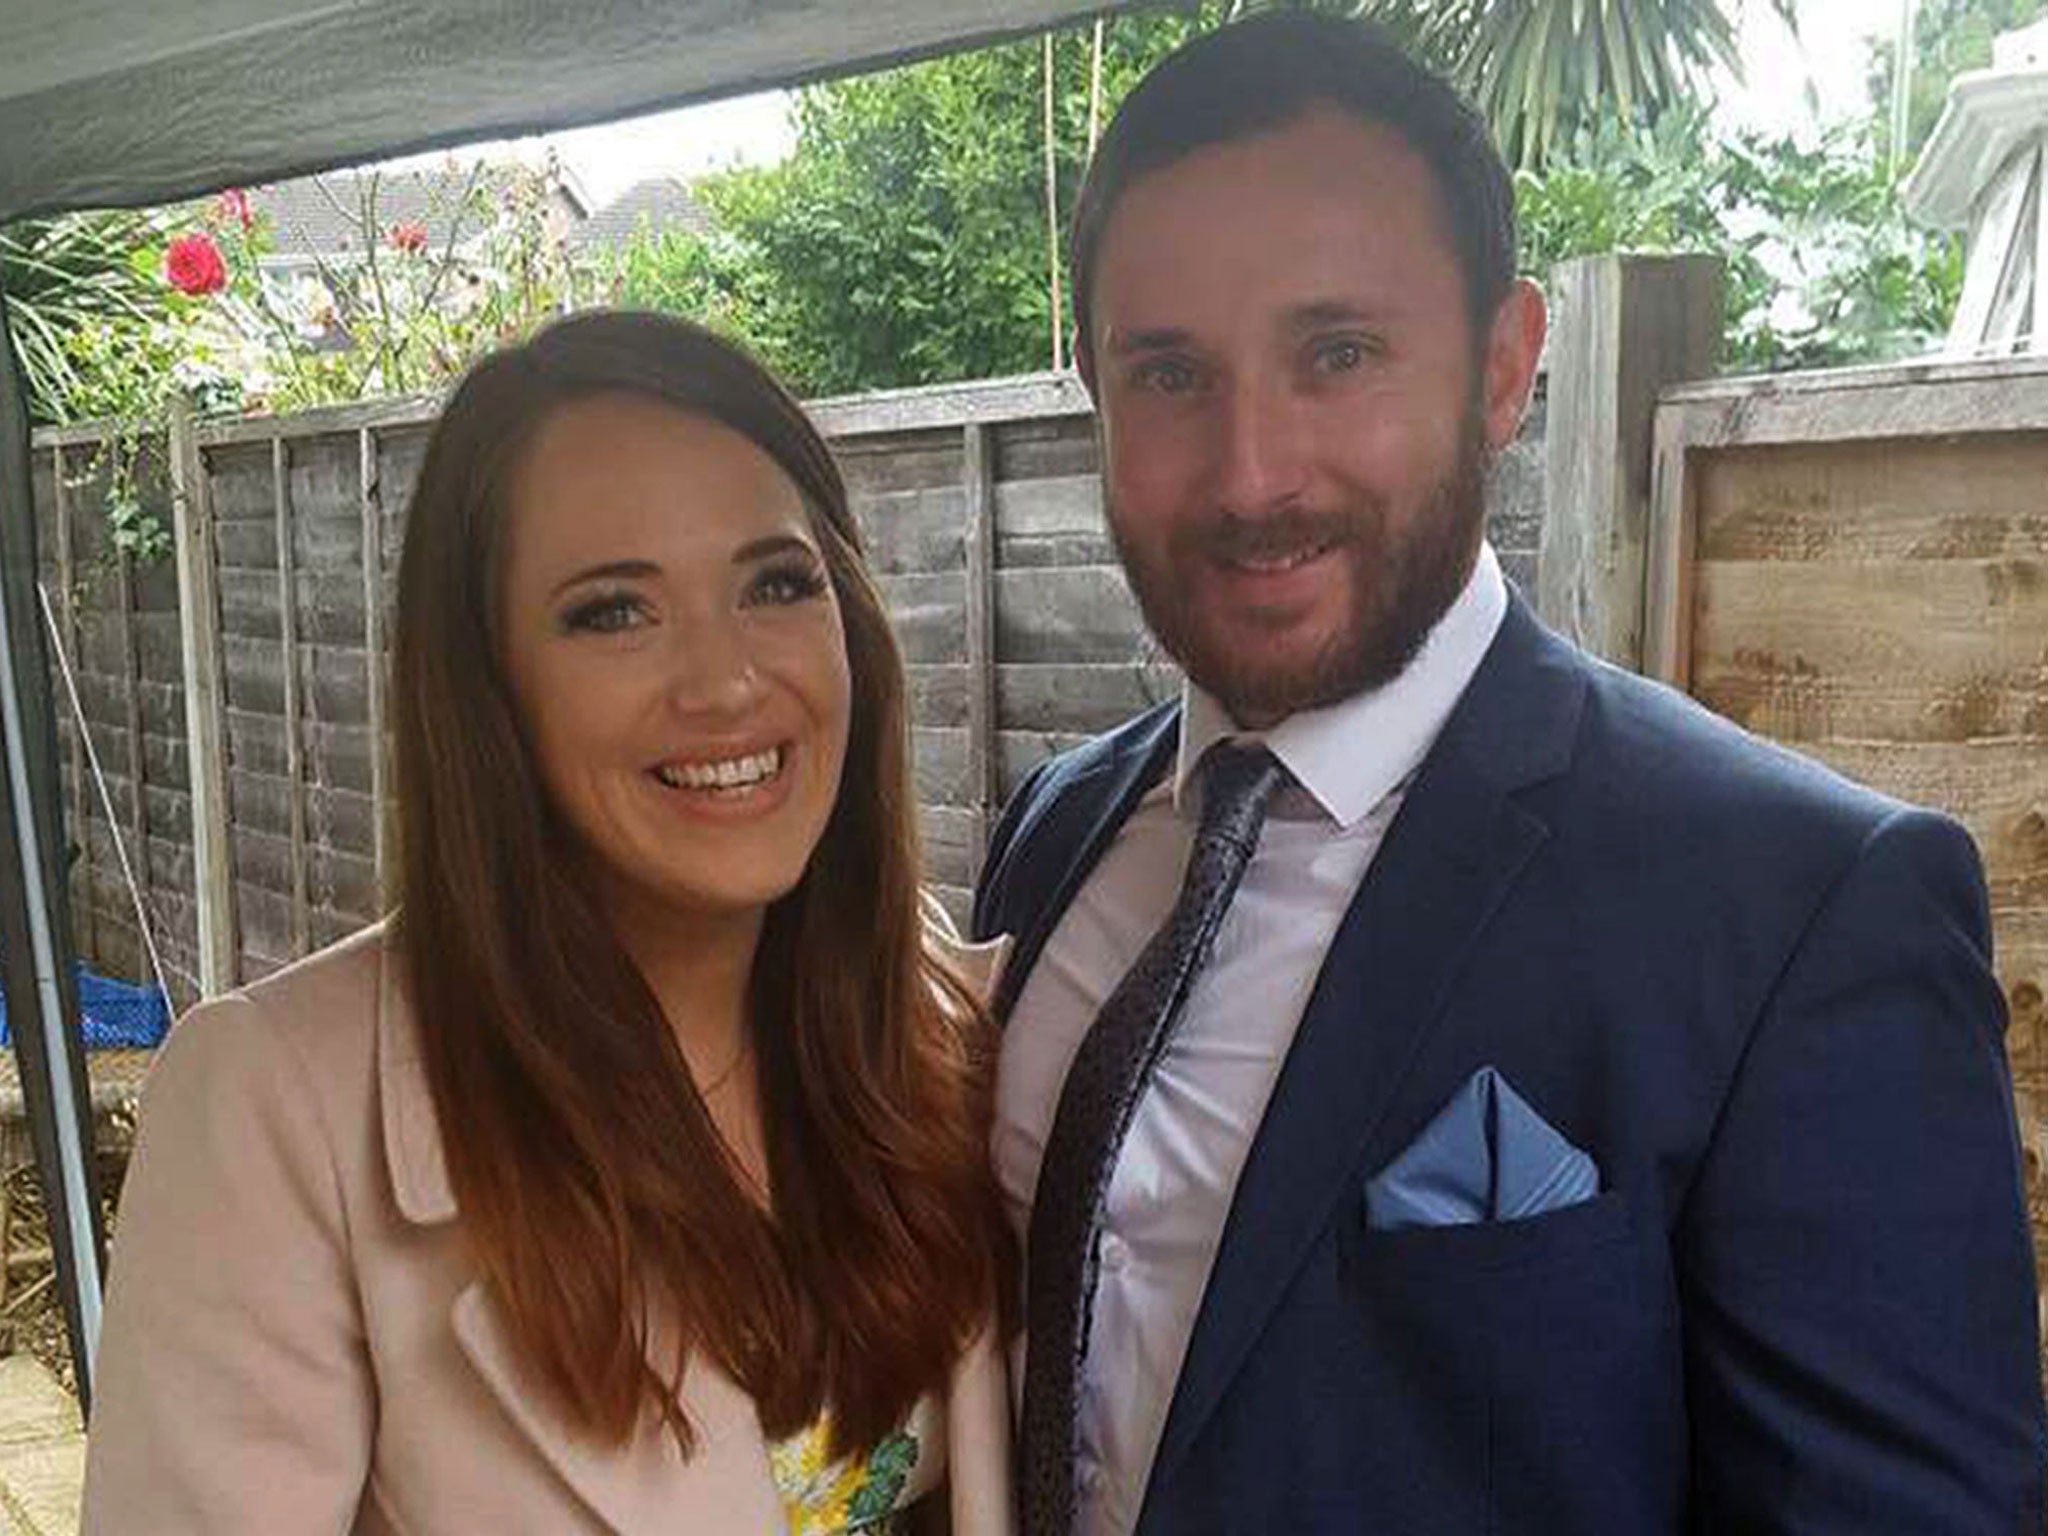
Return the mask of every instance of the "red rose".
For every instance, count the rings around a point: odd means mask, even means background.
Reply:
[[[388,232],[388,242],[393,248],[408,254],[420,254],[428,248],[429,238],[426,229],[418,223],[395,224]]]
[[[203,233],[191,233],[173,240],[166,256],[166,278],[173,286],[186,295],[200,297],[218,292],[227,286],[228,276],[224,259],[211,237]]]
[[[231,219],[238,223],[246,235],[253,230],[255,218],[247,193],[239,189],[230,189],[219,194],[216,205],[217,215],[224,222]]]

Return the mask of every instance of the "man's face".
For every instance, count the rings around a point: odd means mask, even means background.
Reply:
[[[1426,164],[1396,133],[1317,107],[1272,133],[1198,151],[1131,184],[1109,219],[1096,261],[1090,377],[1100,416],[1111,529],[1147,622],[1168,651],[1245,726],[1257,728],[1376,686],[1397,674],[1467,580],[1483,529],[1485,464],[1518,430],[1543,332],[1541,296],[1520,283],[1476,347],[1459,262]]]

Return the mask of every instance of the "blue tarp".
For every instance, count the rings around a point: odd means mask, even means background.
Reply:
[[[79,963],[73,966],[83,1024],[83,1039],[86,1050],[149,1048],[161,1043],[168,1031],[171,1019],[164,995],[156,988],[139,986],[96,975]],[[0,993],[0,1046],[12,1045],[4,993]]]

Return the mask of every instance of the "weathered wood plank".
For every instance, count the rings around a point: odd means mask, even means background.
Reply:
[[[969,668],[963,664],[906,665],[909,719],[913,726],[968,728]]]
[[[240,966],[251,981],[258,980],[290,962],[290,919],[288,898],[246,880],[238,880],[235,885],[235,896],[239,920]]]
[[[78,613],[77,572],[73,552],[71,498],[63,446],[52,445],[50,490],[57,580],[54,594],[58,616],[58,641],[66,659],[74,662],[78,654]],[[67,798],[70,820],[69,835],[75,839],[83,836],[89,789],[89,774],[85,733],[88,727],[73,717],[65,734],[67,753]],[[85,956],[97,954],[95,933],[89,902],[81,913],[80,903],[73,897],[75,939]],[[70,716],[73,703],[67,689],[58,706],[60,716]]]
[[[913,766],[917,802],[927,810],[942,809],[956,810],[964,815],[973,813],[968,737],[964,728],[922,728],[912,732]]]
[[[271,477],[270,438],[267,434],[260,438],[228,446],[196,450],[204,453],[215,523],[223,526],[243,522],[262,523],[274,542],[275,531]]]
[[[224,575],[228,572],[274,573],[277,567],[277,549],[274,525],[251,520],[216,525],[216,535],[219,563]]]
[[[2048,557],[2048,433],[2019,433],[1717,450],[1697,455],[1699,557],[1711,560],[1942,560]]]
[[[863,494],[851,498],[852,510],[861,529],[868,566],[877,576],[959,570],[963,563],[963,537],[966,513],[961,488],[957,485]]]
[[[1099,468],[1099,454],[1094,415],[1090,413],[1005,422],[996,431],[997,482],[1096,474]]]
[[[970,422],[993,422],[1061,415],[1086,416],[1092,409],[1085,390],[1073,374],[1062,372],[871,393],[852,397],[832,397],[807,403],[806,409],[821,431],[833,439],[917,430],[950,429],[955,433]]]
[[[1550,623],[1597,655],[1631,667],[1641,665],[1644,651],[1653,436],[1659,391],[1673,381],[1711,375],[1720,343],[1723,269],[1718,257],[1595,256],[1564,262],[1552,273],[1553,324],[1549,348],[1548,419],[1555,436],[1571,450],[1549,456],[1538,580],[1538,608]]]
[[[967,733],[964,729],[920,728],[912,731],[914,778],[918,803],[928,806],[954,806],[972,809],[974,804]]]
[[[1691,688],[1703,702],[1751,728],[1787,740],[1949,741],[2030,734],[2041,740],[2043,771],[2048,773],[2048,560],[1900,560],[1870,563],[1708,560],[1697,563]]]
[[[1947,811],[1969,830],[1982,854],[1994,907],[2033,908],[2048,906],[2048,781],[2043,774],[2044,750],[2039,740],[1961,743],[1821,742],[1799,744],[1799,748],[1853,779],[1910,802]]]
[[[957,424],[951,428],[931,429],[852,442],[836,440],[836,455],[850,496],[863,498],[908,491],[958,488],[960,471],[960,436]]]
[[[921,664],[966,664],[965,573],[955,572],[876,577],[906,662]]]
[[[305,783],[374,795],[369,729],[362,725],[308,719],[303,725]],[[280,716],[231,708],[227,713],[227,731],[231,760],[239,768],[284,779],[288,777],[284,723]]]
[[[139,622],[134,610],[132,560],[126,548],[117,552],[115,585],[124,645],[122,681],[125,750],[130,790],[127,833],[130,866],[138,883],[147,888],[150,876],[147,861],[148,825],[140,675],[141,665],[138,637]]]
[[[346,790],[311,787],[303,789],[310,840],[320,844],[368,856],[373,849],[371,798]],[[235,832],[254,831],[288,839],[290,787],[284,780],[235,767],[229,773]]]
[[[382,444],[366,425],[357,437],[357,486],[361,532],[359,546],[363,622],[365,706],[361,717],[367,724],[372,826],[372,856],[380,907],[390,878],[389,850],[393,810],[388,791],[385,690],[388,673],[386,639],[387,600],[384,575],[388,553],[386,500],[395,490],[385,476],[391,464],[404,464],[409,453],[424,455],[426,437]],[[405,482],[405,497],[409,499],[412,479]],[[414,458],[412,472],[416,478],[418,460]]]
[[[928,851],[937,845],[972,852],[977,848],[980,833],[978,813],[974,808],[942,805],[919,804],[919,821],[921,838]]]
[[[1720,380],[1665,391],[1663,404],[1686,413],[1688,437],[1700,447],[1823,442],[2048,430],[2048,371],[2038,358],[2013,357],[1985,363],[1916,364]]]
[[[1007,662],[1128,662],[1148,657],[1153,649],[1119,567],[1106,566],[997,572],[997,654]]]
[[[1098,481],[1092,475],[1001,482],[996,487],[998,564],[1014,569],[1116,564],[1117,554],[1104,518],[1102,490]]]
[[[972,887],[980,861],[979,839],[966,843],[939,840],[927,834],[922,839],[922,876],[927,883],[938,883],[961,887]]]
[[[362,570],[352,564],[342,569],[316,570],[293,567],[291,583],[299,638],[311,644],[357,647],[363,644],[364,631]],[[274,641],[280,637],[280,595],[284,584],[275,568],[225,568],[220,572],[224,633]]]
[[[370,681],[365,664],[365,651],[306,645],[302,649],[302,689],[312,715],[325,720],[366,719]],[[228,706],[281,716],[283,711],[282,668],[275,643],[230,634],[221,638]]]
[[[239,974],[229,837],[229,800],[223,716],[227,696],[219,631],[220,613],[213,534],[213,494],[207,466],[193,436],[194,420],[189,406],[181,401],[172,407],[170,464],[175,488],[174,519],[180,592],[180,623],[195,854],[194,892],[198,905],[199,981],[202,994],[210,996],[233,987]]]
[[[372,860],[355,852],[318,845],[307,851],[304,872],[318,908],[354,914],[368,919],[376,910],[377,882]],[[298,898],[293,888],[300,876],[289,839],[245,827],[237,829],[235,839],[238,879],[286,899],[289,942],[300,942],[292,926],[300,920],[289,911]],[[311,903],[306,917],[306,943],[312,941]]]
[[[964,558],[964,616],[966,665],[969,797],[980,823],[974,851],[978,858],[993,818],[996,783],[995,733],[998,719],[995,696],[995,524],[993,447],[988,427],[974,422],[963,428]]]
[[[300,790],[304,782],[298,610],[299,556],[293,518],[295,471],[284,439],[278,437],[271,442],[278,549],[285,555],[276,577],[285,754],[285,777],[288,788],[288,869],[286,890],[290,898],[290,937],[294,959],[307,953],[310,940],[307,888],[307,857],[304,800]]]
[[[255,416],[204,424],[199,431],[201,445],[211,448],[254,444],[264,446],[281,435],[291,439],[352,436],[360,430],[419,425],[433,420],[439,413],[442,401],[440,394],[387,397],[299,412],[284,417]]]
[[[1067,663],[1047,665],[1006,664],[997,671],[999,717],[1005,729],[1072,735],[1104,732],[1177,693],[1181,682],[1178,670],[1168,663],[1123,663],[1103,664]]]
[[[176,736],[159,735],[145,730],[143,737],[143,781],[152,789],[164,789],[188,794],[190,786],[190,767],[182,732]]]

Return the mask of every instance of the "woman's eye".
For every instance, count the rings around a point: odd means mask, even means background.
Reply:
[[[778,606],[797,604],[820,596],[826,589],[826,578],[816,566],[791,564],[765,568],[756,575],[746,592],[748,605],[763,604]]]
[[[614,634],[630,629],[647,620],[648,614],[638,598],[628,593],[608,593],[575,605],[562,616],[562,629],[574,633]]]

